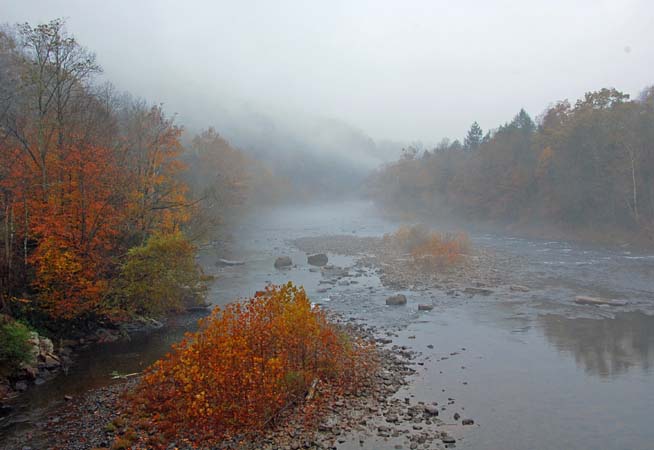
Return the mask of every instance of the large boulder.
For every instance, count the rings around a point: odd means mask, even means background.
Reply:
[[[51,340],[42,336],[39,336],[39,344],[40,354],[50,354],[54,352],[54,346]]]
[[[407,303],[407,299],[405,295],[401,294],[397,294],[389,297],[386,300],[386,305],[404,305]]]
[[[290,267],[292,264],[292,259],[288,256],[281,256],[276,259],[274,263],[274,267],[279,269],[280,268]]]
[[[317,253],[319,254],[308,255],[307,260],[308,264],[315,266],[325,266],[328,262],[328,257],[326,254],[322,253]]]
[[[54,346],[51,340],[48,338],[41,336],[36,332],[32,331],[29,335],[28,342],[30,346],[30,352],[33,360],[41,356],[42,357],[48,354],[54,353]]]

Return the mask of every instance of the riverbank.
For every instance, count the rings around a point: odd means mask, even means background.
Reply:
[[[619,250],[630,250],[643,252],[654,251],[654,233],[645,229],[638,231],[609,227],[599,223],[584,227],[579,227],[536,220],[525,220],[511,221],[493,220],[467,216],[449,208],[442,207],[435,213],[431,211],[403,211],[396,208],[389,208],[384,205],[377,205],[386,219],[397,222],[433,224],[438,229],[462,229],[474,234],[492,233],[500,235],[508,235],[528,239],[568,241],[583,245]]]
[[[270,449],[287,448],[291,449],[304,448],[324,449],[337,447],[346,448],[351,443],[363,445],[374,440],[380,440],[397,448],[439,448],[457,441],[445,429],[439,415],[446,409],[445,405],[428,404],[412,396],[401,398],[396,395],[401,388],[408,385],[417,365],[423,364],[419,354],[405,346],[391,344],[391,339],[379,337],[381,330],[342,320],[341,325],[348,334],[376,343],[377,371],[360,391],[352,395],[339,395],[318,389],[314,395],[329,395],[329,400],[321,403],[320,410],[315,412],[316,421],[307,422],[290,410],[277,420],[276,424],[264,433],[254,436],[239,436],[222,444],[221,448]],[[75,398],[38,426],[38,439],[32,448],[65,448],[71,450],[97,448],[117,449],[126,448],[148,448],[147,442],[152,442],[152,434],[125,419],[123,396],[140,381],[136,376],[106,387],[90,391],[79,398]],[[179,440],[167,440],[162,438],[162,448],[193,448]],[[26,442],[8,449],[24,449]]]
[[[154,233],[142,245],[131,248],[124,257],[119,269],[104,275],[97,288],[87,288],[92,294],[88,298],[76,291],[60,295],[53,291],[35,292],[25,298],[10,297],[12,302],[6,304],[3,291],[2,308],[7,313],[0,316],[0,399],[25,391],[33,384],[39,385],[54,377],[59,370],[69,367],[75,350],[93,343],[107,343],[130,337],[132,333],[161,328],[163,324],[151,317],[169,317],[174,314],[206,308],[205,295],[212,277],[205,275],[196,260],[197,248],[180,232],[165,234]],[[58,286],[75,291],[72,280],[83,283],[89,282],[63,263],[56,267],[70,279],[64,283],[54,282]]]
[[[461,280],[460,289],[450,294],[444,287],[425,290],[393,289],[381,267],[357,265],[357,260],[366,256],[370,245],[355,248],[360,239],[342,240],[343,254],[328,252],[329,263],[350,273],[338,280],[307,263],[307,255],[292,244],[296,239],[318,239],[336,248],[325,236],[374,237],[371,241],[395,230],[399,224],[380,222],[366,203],[281,209],[245,222],[238,231],[239,238],[229,252],[217,247],[202,252],[199,263],[217,277],[207,301],[218,306],[253,294],[268,282],[302,284],[312,300],[354,322],[372,328],[379,348],[415,352],[408,368],[415,370],[389,399],[390,405],[402,405],[408,397],[410,405],[438,403],[440,424],[438,430],[456,438],[456,448],[521,450],[526,448],[583,450],[589,448],[649,450],[654,435],[648,421],[654,404],[653,375],[652,275],[654,255],[640,256],[574,245],[568,242],[534,241],[496,234],[469,235],[474,248],[488,253],[501,276],[496,286],[489,284],[490,294],[467,294],[465,288],[476,286],[473,272]],[[195,325],[197,315],[154,333],[147,339],[98,346],[89,354],[81,354],[70,376],[62,376],[23,395],[20,422],[0,437],[0,447],[22,449],[26,444],[34,449],[48,448],[48,441],[37,436],[66,408],[72,408],[99,389],[114,385],[110,374],[139,372],[161,357]],[[376,429],[342,430],[334,445],[343,450],[367,448],[394,450],[395,446],[425,448],[411,422],[403,422],[409,411],[402,408],[399,429],[414,433],[414,443],[403,434]],[[628,307],[603,307],[575,304],[575,296],[581,294],[629,300]],[[280,271],[273,268],[275,259],[283,254],[292,257],[293,265]],[[401,293],[407,297],[407,305],[386,306],[387,297]],[[221,258],[245,262],[237,266],[215,266]],[[371,423],[384,427],[388,425],[383,414]],[[474,419],[474,426],[462,426],[462,419]],[[432,310],[419,310],[420,304],[431,304]],[[514,283],[530,290],[511,290]],[[397,268],[410,266],[398,258]],[[434,440],[431,447],[443,446],[442,441]]]
[[[35,386],[39,386],[54,379],[62,373],[66,374],[74,363],[79,352],[87,351],[95,346],[122,341],[128,342],[134,334],[142,334],[161,329],[165,326],[165,322],[153,318],[138,316],[127,322],[119,324],[113,327],[99,326],[86,333],[79,333],[53,340],[32,331],[28,342],[30,346],[31,361],[23,364],[15,372],[0,380],[0,409],[2,413],[0,417],[10,414],[13,408],[13,403],[24,393]]]

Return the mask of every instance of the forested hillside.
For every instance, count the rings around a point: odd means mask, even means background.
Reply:
[[[558,102],[547,110],[535,122],[523,109],[509,122],[485,134],[477,123],[473,124],[463,142],[445,140],[434,149],[422,152],[412,148],[404,149],[400,160],[378,170],[368,181],[368,192],[376,200],[387,207],[405,212],[433,215],[441,211],[453,211],[467,219],[485,219],[501,223],[553,225],[565,230],[592,234],[615,230],[650,237],[654,236],[654,88],[647,88],[636,100],[612,88],[590,92],[573,104],[566,100]]]
[[[233,147],[212,128],[190,139],[189,149],[183,145],[183,128],[159,106],[116,91],[111,85],[98,83],[101,68],[94,55],[66,32],[63,21],[57,20],[34,27],[27,24],[6,29],[0,33],[0,312],[5,315],[1,325],[13,317],[54,335],[94,324],[127,320],[133,314],[162,314],[198,300],[202,289],[202,275],[195,263],[193,242],[259,194],[267,203],[286,193],[286,185],[274,177],[264,166]],[[166,292],[152,289],[165,286]]]

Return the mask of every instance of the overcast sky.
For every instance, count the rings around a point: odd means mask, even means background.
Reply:
[[[282,111],[287,115],[322,116],[345,120],[377,139],[436,141],[445,136],[460,138],[474,119],[486,130],[510,119],[522,106],[535,117],[553,101],[565,98],[576,99],[586,91],[612,86],[633,95],[654,81],[654,0],[411,1],[232,1],[91,0],[61,1],[0,0],[0,22],[37,22],[66,17],[69,31],[96,53],[108,79],[118,87],[153,101],[164,102],[168,111],[180,113],[180,120],[211,114],[212,108],[246,106],[267,113]]]

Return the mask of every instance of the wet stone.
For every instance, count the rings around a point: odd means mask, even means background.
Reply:
[[[398,294],[388,297],[386,300],[386,304],[395,306],[400,305],[405,305],[407,302],[407,297],[402,294]]]

